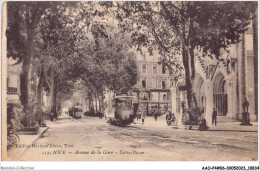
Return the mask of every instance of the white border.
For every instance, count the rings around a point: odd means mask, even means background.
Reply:
[[[258,161],[251,162],[237,161],[228,162],[226,161],[220,162],[222,161],[214,162],[207,161],[195,162],[188,161],[168,162],[72,162],[68,161],[64,162],[20,162],[0,161],[0,167],[10,167],[11,170],[29,170],[27,169],[22,169],[28,167],[33,167],[33,170],[202,170],[202,167],[208,166],[212,167],[213,166],[225,166],[223,167],[232,166],[245,166],[246,168],[249,166],[259,166],[259,141],[258,144]],[[0,27],[2,23],[2,12],[3,0],[0,0],[1,4],[1,15],[0,13],[1,22]],[[259,39],[259,29],[258,27],[258,41]],[[259,126],[258,128],[258,138],[259,136]],[[258,67],[260,62],[258,58]],[[259,98],[258,97],[258,107],[259,105]],[[259,12],[259,4],[258,6],[258,14]],[[246,1],[251,1],[249,0],[243,0]],[[258,75],[260,73],[258,70]],[[259,97],[259,92],[257,96]],[[49,0],[42,0],[47,1]],[[226,0],[219,0],[224,1]],[[258,22],[259,24],[259,17]],[[1,71],[1,64],[0,69]],[[258,46],[259,49],[259,43]],[[29,0],[24,0],[27,1]],[[75,0],[70,0],[73,1]],[[258,82],[259,84],[259,79]],[[1,88],[0,91],[1,93]],[[259,117],[258,120],[259,122]],[[1,126],[0,129],[1,131]],[[1,141],[1,136],[0,139]]]

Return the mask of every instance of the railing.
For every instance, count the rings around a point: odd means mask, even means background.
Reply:
[[[16,94],[17,92],[17,88],[13,87],[8,87],[7,89],[7,93],[10,94]]]

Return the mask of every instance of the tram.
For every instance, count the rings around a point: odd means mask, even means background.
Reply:
[[[78,119],[82,118],[83,114],[82,106],[78,105],[77,105],[73,107],[73,117],[77,119]]]
[[[116,94],[112,92],[108,92],[105,96],[104,105],[105,103],[105,117],[108,123],[113,124],[111,125],[125,126],[130,124],[134,121],[135,115],[134,117],[133,103],[132,105],[133,98],[134,96],[127,95],[126,93],[116,95]]]

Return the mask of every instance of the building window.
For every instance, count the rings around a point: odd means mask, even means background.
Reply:
[[[160,101],[167,101],[167,92],[160,92]]]
[[[154,64],[153,67],[153,74],[157,74],[157,64]]]
[[[159,101],[158,92],[151,92],[151,100],[154,101]]]
[[[149,93],[147,92],[140,92],[140,100],[147,101],[145,100],[149,100]]]
[[[166,74],[166,69],[163,65],[162,68],[162,74]]]
[[[163,96],[163,101],[167,101],[167,95],[165,93]]]
[[[146,88],[146,80],[142,80],[142,87],[145,88]]]
[[[146,73],[146,64],[142,64],[142,73]]]
[[[166,87],[166,81],[164,80],[162,80],[162,89],[165,89]]]
[[[161,89],[162,87],[162,80],[161,79],[157,79],[158,81],[157,88]]]
[[[7,93],[10,94],[16,94],[17,92],[17,87],[15,87],[15,83],[13,82],[13,86],[11,82],[10,83],[10,78],[7,78]],[[15,80],[11,80],[13,81]]]
[[[152,79],[152,88],[157,88],[157,80],[156,79]]]

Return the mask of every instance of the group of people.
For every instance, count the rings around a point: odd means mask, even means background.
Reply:
[[[142,123],[143,125],[146,117],[146,110],[141,108],[138,108],[138,105],[135,105],[134,108],[135,115],[138,121],[140,118],[142,121]],[[175,119],[174,114],[167,110],[166,113],[166,121],[168,125],[175,121]],[[154,117],[155,121],[157,121],[158,116],[162,115],[161,114],[161,111],[159,107],[155,106],[155,108],[152,108],[152,114]],[[212,115],[212,125],[217,125],[217,112],[215,108],[213,108]],[[248,110],[248,108],[249,104],[247,100],[247,98],[243,104],[243,108],[245,112],[244,112],[245,114]]]
[[[137,120],[142,120],[142,124],[144,124],[146,116],[147,111],[146,108],[142,107],[143,106],[138,106],[138,104],[134,104],[134,113],[136,117]],[[153,106],[151,110],[151,114],[154,118],[156,122],[157,120],[157,118],[162,115],[162,113],[160,107],[157,107],[157,104],[154,108]],[[168,110],[165,110],[167,111],[163,114],[166,114],[166,121],[168,125],[168,119],[171,123],[172,122],[172,118],[176,118],[174,117],[172,117],[172,113]]]

